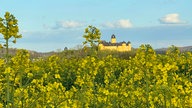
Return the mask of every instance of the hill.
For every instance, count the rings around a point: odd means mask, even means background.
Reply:
[[[57,52],[39,52],[28,50],[30,54],[30,57],[33,58],[46,57],[54,54]],[[16,54],[17,50],[20,50],[15,48],[10,48],[9,51],[9,53],[11,56]],[[0,57],[4,57],[6,52],[5,48],[1,48],[3,49],[0,49]]]
[[[185,46],[183,47],[176,47],[179,48],[180,51],[183,52],[189,52],[187,51],[192,52],[192,46]],[[161,48],[159,49],[155,49],[155,51],[159,54],[165,54],[168,49],[169,48]]]

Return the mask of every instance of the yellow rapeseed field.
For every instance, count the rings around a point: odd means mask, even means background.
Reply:
[[[9,108],[7,107],[16,108],[90,108],[131,108],[135,107],[146,108],[160,108],[164,107],[175,108],[188,108],[192,107],[192,52],[185,53],[181,53],[175,48],[169,49],[165,55],[156,54],[154,50],[148,45],[142,45],[137,51],[136,56],[127,60],[113,57],[109,55],[109,56],[101,58],[89,56],[82,58],[72,58],[68,59],[53,55],[46,59],[29,60],[30,54],[24,50],[20,50],[16,55],[11,58],[10,62],[6,63],[4,59],[0,59],[0,108]]]

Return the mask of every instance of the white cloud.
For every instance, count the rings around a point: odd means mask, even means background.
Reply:
[[[115,28],[131,28],[132,26],[132,24],[130,20],[126,19],[122,19],[112,22],[107,22],[101,25],[104,27]]]
[[[161,17],[159,21],[161,22],[159,23],[168,24],[181,24],[186,23],[186,21],[182,21],[180,18],[180,15],[177,13],[171,13],[173,14],[168,14],[162,18]]]
[[[82,27],[84,24],[82,22],[76,21],[58,21],[60,22],[56,22],[56,25],[52,28],[55,29],[62,29],[62,28],[66,29],[75,28]]]

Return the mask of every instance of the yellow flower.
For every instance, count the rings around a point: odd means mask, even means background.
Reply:
[[[4,64],[4,60],[0,59],[0,67]]]
[[[55,74],[55,78],[60,79],[61,78],[59,74]]]
[[[33,74],[31,73],[27,73],[27,77],[29,78],[32,78],[33,76]]]
[[[10,74],[11,72],[11,67],[7,67],[5,70],[5,74]]]
[[[110,94],[109,93],[109,91],[105,89],[104,88],[103,93],[106,95]]]
[[[34,78],[31,83],[32,83],[36,84],[37,82],[36,78],[35,80]]]
[[[0,108],[3,108],[3,104],[1,102],[0,104]]]

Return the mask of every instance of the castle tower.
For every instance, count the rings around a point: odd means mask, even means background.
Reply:
[[[114,34],[111,36],[111,43],[116,43],[116,38]]]

